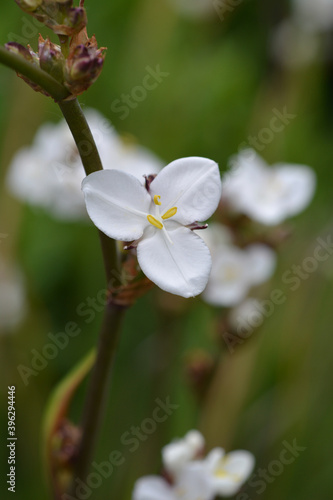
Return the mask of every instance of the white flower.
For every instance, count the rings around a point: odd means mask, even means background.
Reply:
[[[193,430],[187,433],[184,438],[176,440],[162,448],[162,456],[164,468],[172,477],[176,477],[182,469],[184,465],[198,457],[203,450],[205,445],[205,439],[199,431]]]
[[[194,456],[203,451],[204,437],[197,431],[190,431],[183,439],[172,443],[162,450],[164,465],[169,465],[169,456],[167,458],[167,464],[165,464],[166,455],[173,455],[172,460],[172,468],[177,466],[177,455],[182,458],[178,463],[178,471],[171,474],[168,481],[158,476],[149,476],[139,479],[135,485],[132,500],[210,500],[218,496],[228,496],[236,494],[253,471],[255,462],[254,457],[250,452],[241,450],[234,451],[226,455],[223,449],[215,448],[202,460],[193,460]]]
[[[149,192],[134,176],[115,170],[106,170],[90,174],[83,182],[82,187],[85,197],[88,214],[96,226],[109,237],[125,241],[139,240],[137,246],[137,255],[140,266],[145,275],[165,291],[185,297],[197,296],[206,287],[211,267],[211,259],[209,251],[203,240],[186,227],[199,220],[205,220],[213,214],[218,204],[221,193],[221,182],[217,164],[211,160],[195,157],[176,160],[163,169],[151,183]]]
[[[263,283],[271,277],[274,271],[276,263],[276,255],[274,251],[265,245],[259,244],[253,244],[248,246],[244,249],[237,247],[231,243],[231,235],[228,234],[227,228],[218,224],[212,224],[208,229],[199,234],[205,240],[212,254],[212,269],[208,284],[203,294],[203,299],[212,305],[230,307],[236,305],[245,298],[251,287],[258,285]],[[222,236],[219,240],[219,232]]]
[[[57,218],[72,220],[81,219],[86,220],[87,216],[83,196],[81,190],[81,184],[85,174],[77,149],[67,124],[63,119],[57,124],[48,123],[43,125],[36,134],[33,145],[19,150],[12,160],[7,181],[8,186],[11,192],[20,199],[44,208]],[[111,169],[116,168],[136,176],[144,183],[144,175],[155,174],[162,168],[161,162],[151,153],[142,147],[126,145],[117,134],[108,121],[95,110],[87,109],[86,116],[100,154],[104,168]]]
[[[198,462],[193,462],[186,465],[182,470],[176,482],[172,485],[162,478],[158,476],[149,476],[141,478],[136,482],[132,498],[132,500],[213,500],[215,496],[211,479],[208,473],[206,464]]]
[[[232,208],[265,225],[275,225],[300,212],[308,205],[312,198],[315,190],[316,180],[313,170],[308,166],[289,164],[279,164],[269,167],[254,150],[245,150],[232,159],[233,168],[226,177],[224,190],[222,199],[228,202]]]
[[[320,39],[316,33],[304,30],[294,19],[287,19],[276,27],[273,33],[271,44],[272,54],[275,59],[283,66],[289,68],[298,68],[311,63],[319,57],[320,53]]]
[[[214,448],[206,458],[205,462],[210,473],[210,477],[215,495],[223,496],[231,496],[236,494],[252,473],[255,463],[254,457],[250,452],[242,450],[235,451],[225,454],[225,451],[221,448]]]
[[[264,312],[261,305],[260,301],[254,298],[248,298],[240,304],[235,307],[230,313],[228,317],[229,323],[232,328],[242,337],[250,336],[254,329],[260,327],[264,320]]]
[[[25,291],[21,274],[15,267],[10,266],[1,259],[0,260],[0,330],[6,333],[14,329],[22,320],[24,316],[26,308],[26,302]]]
[[[306,29],[310,31],[325,31],[329,29],[333,26],[333,0],[293,0],[293,15],[298,22]]]

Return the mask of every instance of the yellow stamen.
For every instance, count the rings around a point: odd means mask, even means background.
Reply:
[[[238,482],[242,479],[241,478],[240,476],[236,474],[230,473],[222,469],[217,469],[214,474],[216,476],[214,477],[223,478],[227,478],[227,477],[236,482]]]
[[[154,201],[155,205],[161,205],[161,202],[159,201],[161,197],[162,196],[156,195],[154,197]]]
[[[174,216],[177,212],[177,207],[174,207],[170,209],[162,216],[163,221],[164,220],[168,219]]]
[[[163,224],[159,221],[153,216],[152,215],[148,215],[147,218],[150,223],[154,226],[159,229],[163,229]]]

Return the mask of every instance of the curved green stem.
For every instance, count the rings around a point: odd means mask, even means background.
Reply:
[[[100,335],[96,361],[93,371],[84,407],[82,423],[82,437],[76,461],[74,465],[73,490],[75,495],[75,478],[79,477],[83,480],[89,469],[100,429],[110,381],[113,362],[122,320],[125,310],[109,301],[106,309]],[[0,61],[31,80],[45,90],[57,101],[71,131],[79,151],[84,168],[87,175],[103,168],[97,148],[85,117],[77,100],[64,101],[70,94],[67,89],[45,72],[27,61],[23,58],[0,47]],[[116,243],[100,232],[100,237],[108,287],[114,287],[118,285],[121,277],[121,272]]]
[[[13,69],[18,73],[22,74],[41,87],[57,101],[63,100],[67,98],[71,95],[67,88],[60,83],[50,75],[35,65],[24,59],[23,57],[12,52],[3,47],[0,47],[0,62]]]

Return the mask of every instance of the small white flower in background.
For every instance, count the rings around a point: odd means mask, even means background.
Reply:
[[[178,476],[177,481],[171,484],[161,477],[157,476],[149,476],[141,478],[136,482],[131,500],[213,500],[216,496],[210,476],[207,472],[207,465],[199,462],[190,462],[184,466]]]
[[[304,29],[310,31],[317,31],[319,32],[328,30],[333,27],[333,0],[293,0],[292,4],[293,10],[293,16]]]
[[[124,241],[136,241],[138,262],[145,275],[162,289],[168,292],[185,297],[192,297],[201,293],[206,286],[211,268],[211,259],[209,251],[203,240],[191,230],[196,222],[208,219],[216,210],[221,194],[221,181],[218,166],[214,161],[203,158],[194,157],[176,160],[165,167],[150,184],[149,191],[133,176],[117,170],[106,170],[90,174],[82,183],[88,214],[96,226],[109,237]]]
[[[26,311],[26,299],[23,279],[18,269],[13,266],[8,265],[3,259],[0,259],[0,331],[4,333],[10,332],[18,326],[23,319]]]
[[[245,150],[232,159],[232,170],[226,175],[222,200],[228,203],[233,210],[244,214],[258,222],[265,225],[276,225],[302,211],[310,202],[314,194],[316,183],[316,178],[312,169],[308,166],[291,164],[277,164],[269,167],[254,150]]]
[[[239,450],[226,454],[222,448],[215,448],[204,459],[196,460],[195,455],[190,453],[191,443],[198,454],[202,455],[204,442],[203,436],[198,431],[190,431],[182,440],[178,440],[163,448],[162,452],[164,467],[167,465],[166,471],[169,477],[168,481],[159,476],[149,476],[141,478],[136,482],[133,493],[132,500],[212,500],[217,496],[228,496],[236,494],[251,474],[255,463],[254,456],[248,451]],[[177,445],[188,450],[187,461],[184,454],[180,463],[178,460],[178,468],[172,473],[169,467],[170,463],[169,456],[165,464],[165,456],[166,450],[172,450],[172,454],[175,452],[172,462],[172,468],[177,467]]]
[[[215,494],[223,497],[235,495],[250,476],[254,468],[255,462],[254,456],[250,452],[242,450],[235,451],[225,454],[225,451],[221,448],[214,448],[208,455],[205,460],[209,471],[211,480]]]
[[[262,284],[272,276],[276,265],[276,255],[274,251],[266,245],[260,244],[252,244],[243,249],[232,244],[232,238],[230,232],[228,235],[228,229],[217,223],[211,224],[209,228],[199,234],[206,242],[212,254],[212,269],[208,284],[203,293],[203,299],[212,305],[230,307],[238,304],[245,298],[251,287]]]
[[[254,298],[249,297],[240,304],[233,308],[228,316],[228,320],[231,327],[235,330],[238,335],[247,337],[246,336],[251,334],[255,328],[257,328],[263,323],[264,317],[262,307],[260,301]]]
[[[283,21],[276,27],[272,35],[271,44],[271,51],[274,58],[278,63],[287,68],[299,68],[308,64],[316,60],[320,55],[320,51],[321,47],[320,40],[316,33],[306,31],[297,23],[291,18]]]
[[[185,437],[174,441],[162,448],[162,459],[165,470],[173,477],[177,476],[185,464],[199,457],[204,450],[205,442],[204,438],[201,433],[195,430],[192,430],[187,433]]]
[[[87,216],[83,196],[81,190],[81,184],[85,174],[77,149],[66,121],[62,120],[57,124],[46,123],[37,132],[32,146],[23,148],[17,152],[10,165],[7,181],[8,188],[14,195],[32,205],[39,206],[50,212],[53,216],[61,219],[74,220],[80,219],[87,220]],[[144,175],[155,174],[162,168],[162,163],[150,152],[141,146],[125,144],[106,119],[95,110],[87,109],[86,116],[101,157],[104,168],[109,169],[115,168],[133,174],[144,184]]]

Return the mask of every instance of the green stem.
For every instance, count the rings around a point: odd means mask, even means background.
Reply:
[[[3,47],[0,47],[0,63],[1,63],[13,69],[18,73],[22,74],[41,87],[57,101],[65,99],[71,95],[69,91],[60,83],[50,75],[38,67],[23,58],[23,57],[12,52]]]
[[[87,175],[93,172],[103,169],[100,157],[88,124],[79,103],[76,98],[75,100],[63,101],[58,103],[71,131],[79,151],[84,168]],[[119,285],[120,273],[120,266],[118,262],[118,258],[116,242],[107,237],[104,233],[100,232],[100,239],[102,248],[105,270],[108,283],[114,286]]]
[[[106,307],[105,313],[100,335],[96,361],[93,371],[84,407],[82,423],[82,436],[77,459],[74,465],[73,487],[75,491],[75,477],[84,478],[89,470],[101,425],[105,405],[107,398],[113,362],[122,320],[124,313],[124,309],[110,302]],[[45,72],[14,53],[0,47],[0,61],[28,78],[48,92],[59,104],[61,110],[68,124],[78,148],[85,171],[87,175],[103,168],[95,142],[77,99],[64,101],[70,94],[67,89]],[[114,287],[118,285],[121,277],[121,269],[118,256],[116,242],[110,239],[100,232],[100,237],[108,287]]]
[[[100,335],[96,362],[93,370],[83,411],[82,432],[82,439],[78,451],[77,459],[74,467],[74,471],[71,495],[76,498],[75,492],[77,485],[76,479],[78,478],[85,482],[90,469],[94,451],[97,441],[108,396],[112,369],[121,325],[125,309],[117,307],[109,304],[106,308]],[[78,496],[78,500],[82,497]]]

